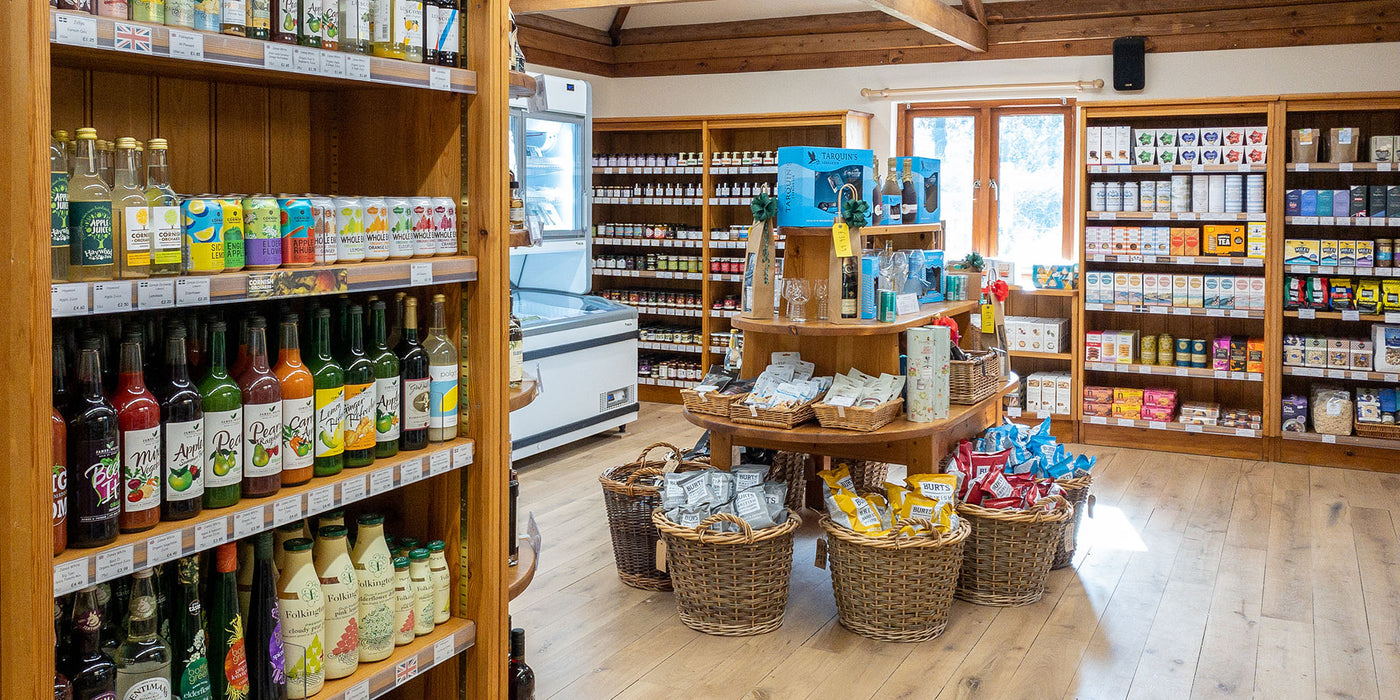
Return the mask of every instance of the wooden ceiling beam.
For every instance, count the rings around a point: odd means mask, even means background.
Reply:
[[[679,3],[680,2],[696,2],[704,0],[510,0],[511,9],[517,16],[527,14],[563,10],[586,9]]]
[[[862,0],[866,4],[925,31],[948,40],[957,45],[974,52],[986,52],[988,47],[987,28],[968,15],[938,0]]]
[[[560,19],[546,15],[516,15],[516,23],[518,27],[535,29],[539,31],[606,46],[612,43],[608,33],[588,26]]]
[[[962,5],[965,12],[984,26],[987,24],[987,16],[984,5],[982,0],[962,0]]]
[[[617,46],[620,42],[621,31],[630,11],[630,7],[623,6],[617,10],[608,32],[612,45]]]

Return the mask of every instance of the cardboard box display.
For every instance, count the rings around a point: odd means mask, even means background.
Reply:
[[[1135,146],[1133,153],[1133,165],[1151,165],[1155,164],[1158,149],[1151,146]]]
[[[1326,339],[1318,337],[1309,336],[1305,338],[1304,355],[1304,365],[1311,368],[1325,368],[1327,365],[1327,350]]]
[[[1333,209],[1329,214],[1335,218],[1345,218],[1349,216],[1350,206],[1350,195],[1348,190],[1332,190]],[[1325,211],[1320,215],[1328,215]]]
[[[1119,331],[1117,335],[1117,352],[1116,354],[1117,362],[1121,364],[1132,364],[1137,356],[1138,342],[1139,331]]]
[[[1247,146],[1227,146],[1222,149],[1221,163],[1227,165],[1240,165],[1248,163]]]
[[[1118,387],[1113,387],[1113,404],[1133,405],[1131,404],[1142,405],[1144,401],[1144,390],[1140,388]]]
[[[1084,350],[1085,354],[1084,360],[1087,362],[1097,362],[1101,361],[1102,355],[1101,351],[1102,347],[1102,333],[1099,331],[1090,331],[1086,333]]]
[[[904,212],[904,224],[915,223],[922,224],[941,222],[941,199],[939,195],[941,162],[937,159],[918,157],[896,157],[897,172],[903,176],[907,164],[911,165],[913,186],[916,194],[916,201],[911,222],[909,210]]]
[[[1127,165],[1131,163],[1132,143],[1132,130],[1130,126],[1119,126],[1117,134],[1116,144],[1117,152],[1115,158],[1115,163],[1119,165]]]
[[[1057,318],[1043,319],[1037,319],[1042,332],[1044,352],[1061,353],[1067,351],[1068,341],[1068,319]]]
[[[1366,185],[1356,185],[1349,188],[1349,205],[1348,216],[1353,217],[1368,217],[1369,190]]]
[[[1178,149],[1175,147],[1158,147],[1156,150],[1157,163],[1164,165],[1175,165],[1177,162]]]
[[[1067,373],[1057,373],[1055,377],[1055,413],[1062,415],[1069,414],[1072,403],[1072,377]]]
[[[1102,136],[1103,128],[1096,126],[1091,126],[1086,128],[1086,165],[1102,165],[1101,159],[1103,138]]]
[[[1178,148],[1177,157],[1177,163],[1180,165],[1195,165],[1200,163],[1201,157],[1201,149],[1194,147],[1189,147],[1183,146]]]
[[[1164,388],[1147,388],[1143,390],[1143,405],[1162,408],[1175,408],[1177,401],[1177,394],[1176,390]]]
[[[1176,129],[1177,143],[1178,146],[1184,148],[1191,147],[1193,148],[1201,145],[1200,140],[1201,130],[1193,128]]]
[[[1286,366],[1305,366],[1305,343],[1303,337],[1295,334],[1289,334],[1283,336],[1283,364]]]
[[[1319,241],[1320,249],[1318,265],[1335,266],[1340,264],[1340,250],[1339,241],[1335,239],[1323,239]]]
[[[1201,255],[1200,242],[1201,237],[1199,229],[1184,229],[1184,234],[1183,255],[1188,256],[1197,256]]]
[[[1131,404],[1129,405],[1114,403],[1111,410],[1111,417],[1118,418],[1125,418],[1135,420],[1140,420],[1142,407],[1140,404]]]
[[[1144,298],[1144,288],[1143,273],[1129,273],[1127,283],[1129,292],[1128,303],[1135,305],[1142,305]]]
[[[1371,268],[1375,266],[1374,241],[1370,240],[1360,240],[1355,241],[1356,249],[1356,267]]]
[[[1389,216],[1387,206],[1387,186],[1383,185],[1368,185],[1368,215],[1373,218],[1383,218]]]
[[[1326,347],[1327,353],[1327,364],[1328,368],[1345,369],[1349,368],[1351,364],[1350,351],[1350,343],[1348,339],[1332,338],[1328,338]]]
[[[1285,216],[1301,216],[1301,203],[1303,190],[1299,189],[1290,189],[1285,191]]]
[[[1364,340],[1352,340],[1350,350],[1351,350],[1352,370],[1372,371],[1374,364],[1374,346],[1372,341]]]
[[[1247,358],[1246,371],[1254,373],[1262,373],[1264,370],[1264,362],[1265,342],[1263,338],[1249,338],[1247,341]]]
[[[1085,416],[1098,417],[1111,417],[1112,413],[1112,406],[1111,402],[1090,402],[1086,400],[1083,407],[1083,412]]]
[[[1266,253],[1267,239],[1267,222],[1248,222],[1246,226],[1246,243],[1245,256],[1252,258],[1264,258]]]
[[[1222,163],[1223,157],[1223,148],[1219,146],[1209,146],[1203,145],[1200,150],[1200,164],[1205,165],[1218,165]],[[1205,130],[1203,130],[1203,139],[1205,134]]]
[[[1204,275],[1188,275],[1188,289],[1189,293],[1188,306],[1194,308],[1204,308],[1205,290]]]
[[[1338,241],[1338,265],[1355,267],[1357,264],[1357,252],[1356,245],[1357,241],[1348,239],[1342,239]]]
[[[1220,127],[1204,127],[1199,130],[1201,146],[1214,148],[1221,147],[1225,145],[1223,138],[1224,129]]]
[[[1140,419],[1142,420],[1162,422],[1172,422],[1174,417],[1174,408],[1167,408],[1144,405],[1141,410]]]
[[[1400,372],[1400,325],[1372,324],[1372,344],[1374,360],[1374,371],[1385,372]]]
[[[1386,185],[1387,199],[1387,211],[1390,218],[1400,218],[1400,185]],[[1398,139],[1396,144],[1400,144],[1400,139]],[[1400,158],[1397,158],[1397,162],[1400,162]]]
[[[1301,190],[1301,201],[1298,215],[1306,217],[1318,216],[1317,204],[1318,200],[1318,190]]]
[[[778,149],[777,197],[778,201],[777,227],[803,227],[830,226],[840,211],[837,205],[838,191],[845,184],[855,185],[857,197],[873,204],[874,193],[873,151],[866,149],[849,149],[818,147],[789,146]]]
[[[1084,389],[1084,398],[1086,402],[1099,403],[1112,403],[1114,390],[1110,387],[1096,386],[1086,386]]]
[[[1370,136],[1370,154],[1371,162],[1378,163],[1394,162],[1397,160],[1395,152],[1397,141],[1396,136]]]
[[[1186,307],[1190,306],[1189,275],[1181,274],[1176,274],[1172,276],[1172,292],[1171,305],[1178,307]]]
[[[1321,216],[1331,216],[1334,209],[1334,191],[1330,190],[1316,190],[1317,201],[1316,208],[1316,215]]]

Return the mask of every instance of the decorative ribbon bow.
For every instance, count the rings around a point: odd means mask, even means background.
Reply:
[[[750,207],[755,222],[764,222],[774,219],[776,215],[778,202],[776,198],[771,195],[764,193],[760,193],[752,198]]]
[[[996,280],[995,282],[987,286],[983,291],[990,297],[1000,302],[1004,302],[1009,294],[1009,287],[1004,280]]]
[[[869,203],[861,199],[851,199],[843,202],[842,207],[842,217],[845,222],[850,228],[855,229],[861,228],[869,224],[869,213],[870,207]]]

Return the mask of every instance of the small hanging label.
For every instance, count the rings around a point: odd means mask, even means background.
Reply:
[[[656,555],[655,568],[663,572],[667,571],[666,561],[667,547],[664,539],[658,539],[656,547]]]
[[[981,328],[983,332],[988,333],[995,332],[995,310],[993,304],[989,302],[981,304]]]
[[[826,569],[827,551],[827,544],[825,538],[817,538],[815,548],[815,560],[814,565],[819,568]]]
[[[834,251],[837,257],[851,257],[853,253],[851,245],[849,226],[844,221],[838,221],[833,224],[832,230]]]

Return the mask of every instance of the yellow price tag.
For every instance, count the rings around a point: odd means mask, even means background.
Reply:
[[[849,226],[842,221],[838,221],[833,224],[832,230],[834,251],[837,257],[849,257],[853,256],[850,237]]]
[[[993,333],[995,330],[995,312],[993,304],[989,302],[981,304],[981,328],[984,333]]]

